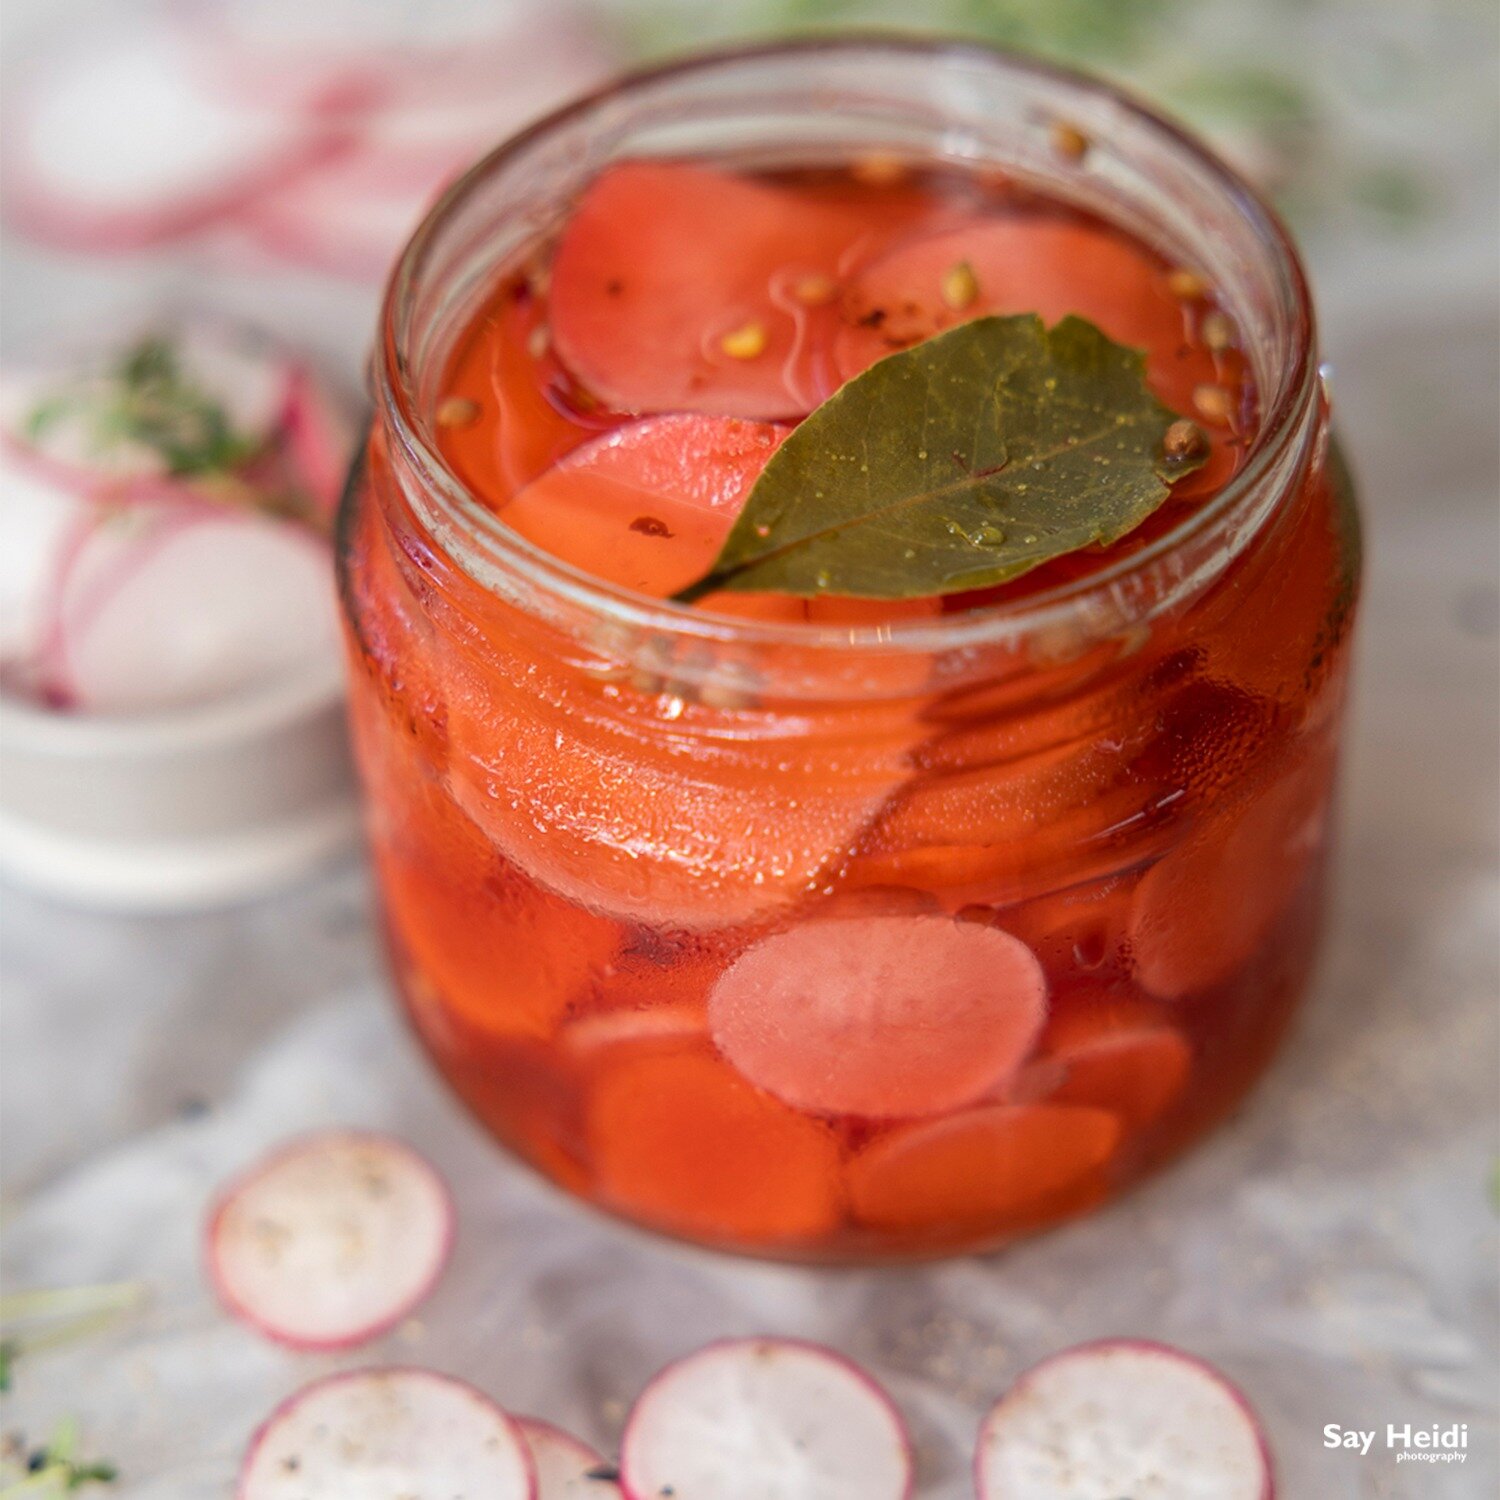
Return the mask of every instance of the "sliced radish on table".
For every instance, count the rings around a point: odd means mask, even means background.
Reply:
[[[979,1500],[1111,1500],[1115,1497],[1152,1497],[1156,1500],[1271,1500],[1274,1482],[1265,1437],[1245,1397],[1210,1365],[1173,1348],[1144,1341],[1110,1340],[1080,1346],[1044,1360],[1024,1374],[992,1410],[982,1428],[975,1460]]]
[[[239,1476],[235,1500],[411,1500],[420,1496],[449,1500],[540,1500],[533,1464],[521,1429],[504,1411],[477,1389],[452,1377],[421,1369],[393,1368],[340,1373],[309,1384],[283,1403],[253,1437]]]
[[[530,1452],[537,1478],[536,1500],[622,1500],[623,1494],[618,1484],[606,1477],[612,1468],[601,1454],[570,1434],[547,1422],[525,1417],[517,1419]]]
[[[810,368],[816,340],[809,332],[834,314],[821,292],[847,252],[866,235],[859,218],[786,191],[695,165],[639,161],[610,166],[586,189],[563,233],[553,265],[550,298],[553,335],[559,355],[575,376],[609,407],[634,412],[686,410],[765,419],[800,416],[832,391]],[[820,300],[799,301],[798,287],[817,285]]]
[[[1115,341],[1147,350],[1149,376],[1163,398],[1179,409],[1189,410],[1194,385],[1217,380],[1211,352],[1189,342],[1188,312],[1168,288],[1166,270],[1119,236],[1084,224],[1032,218],[977,220],[966,226],[902,243],[858,272],[845,293],[834,356],[842,377],[851,379],[881,357],[981,314],[1037,313],[1050,325],[1073,313],[1094,323]]]
[[[425,187],[377,194],[349,175],[341,163],[333,163],[328,170],[308,173],[278,193],[249,201],[235,219],[257,245],[278,258],[319,271],[357,281],[378,282],[387,274],[400,250],[443,185],[439,180]]]
[[[176,15],[208,78],[244,99],[274,110],[322,107],[349,99],[371,105],[404,106],[487,99],[513,85],[525,90],[527,71],[547,77],[565,72],[586,77],[600,66],[600,51],[570,0],[452,0],[433,8],[413,7],[408,0],[323,0],[312,6],[297,0],[178,0]]]
[[[621,1478],[631,1500],[845,1500],[907,1500],[913,1484],[912,1450],[906,1427],[888,1396],[869,1375],[829,1349],[795,1340],[754,1338],[715,1343],[662,1370],[639,1396],[628,1418],[622,1442]]]
[[[277,1152],[232,1184],[215,1207],[208,1228],[208,1262],[214,1285],[230,1311],[274,1339],[303,1349],[346,1348],[376,1337],[404,1319],[430,1293],[447,1261],[454,1234],[454,1209],[446,1185],[430,1164],[398,1140],[370,1133],[332,1132],[304,1138]]]
[[[601,48],[595,25],[580,23],[559,0],[511,7],[531,14],[503,18],[496,38],[505,54],[485,61],[472,51],[453,50],[441,66],[474,71],[482,81],[473,93],[450,82],[427,97],[403,96],[400,86],[408,53],[391,55],[380,69],[380,82],[370,91],[387,102],[362,117],[361,155],[376,180],[387,190],[404,186],[426,188],[467,167],[538,117],[597,83],[615,63]],[[417,12],[419,33],[426,30],[428,18]]]
[[[21,231],[52,243],[84,250],[127,250],[159,243],[196,230],[345,147],[343,134],[288,115],[241,107],[198,79],[187,51],[166,27],[139,22],[128,37],[93,40],[45,61],[16,98],[6,137],[8,215]]]
[[[833,1135],[821,1124],[760,1093],[719,1060],[699,1050],[681,1046],[673,1051],[636,1054],[600,1071],[589,1098],[587,1120],[592,1156],[604,1197],[621,1211],[668,1230],[744,1243],[768,1245],[816,1237],[837,1225],[840,1209],[837,1188],[839,1149]]]
[[[621,427],[574,451],[505,506],[501,516],[513,528],[549,552],[595,576],[658,597],[667,597],[707,573],[760,472],[788,433],[785,427],[730,418],[677,414],[647,419]]]
[[[761,941],[735,962],[715,987],[708,1005],[714,1041],[730,1062],[752,1082],[801,1109],[831,1114],[902,1116],[936,1113],[960,1107],[998,1087],[1015,1072],[1031,1049],[1044,1019],[1048,986],[1041,967],[1027,946],[1003,931],[941,916],[897,915],[811,921]]]
[[[848,1165],[850,1203],[857,1218],[875,1227],[936,1231],[997,1227],[1023,1221],[1088,1180],[1113,1154],[1121,1134],[1118,1118],[1104,1110],[1059,1105],[1017,1103],[983,1107],[932,1122],[906,1127],[875,1140]]]

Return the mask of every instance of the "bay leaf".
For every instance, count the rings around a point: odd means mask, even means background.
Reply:
[[[1185,455],[1168,458],[1163,439],[1179,418],[1148,390],[1143,353],[1115,343],[1084,319],[1067,317],[1049,330],[1036,315],[983,316],[881,360],[842,387],[799,425],[766,464],[709,574],[676,597],[688,603],[718,589],[889,599],[941,595],[999,584],[1082,547],[1113,543],[1139,526],[1168,497],[1171,482],[1202,465],[1208,448],[1189,427]]]

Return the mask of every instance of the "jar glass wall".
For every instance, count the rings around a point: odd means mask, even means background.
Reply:
[[[1246,187],[1177,130],[1097,83],[984,49],[883,39],[787,45],[707,58],[633,79],[545,122],[475,167],[419,230],[393,281],[376,352],[377,420],[342,518],[341,572],[350,650],[354,728],[393,963],[415,1029],[455,1089],[507,1146],[576,1195],[652,1228],[720,1247],[807,1260],[898,1257],[988,1247],[1095,1206],[1181,1149],[1234,1107],[1269,1061],[1306,983],[1318,936],[1359,551],[1349,495],[1331,467],[1306,288],[1282,229]],[[871,625],[773,624],[683,609],[586,577],[512,533],[439,457],[431,425],[449,355],[497,278],[545,249],[581,188],[611,160],[657,154],[768,168],[837,164],[871,151],[1019,180],[1123,227],[1214,282],[1261,393],[1259,432],[1242,468],[1220,493],[1160,538],[1072,584],[971,612]],[[949,981],[964,968],[1035,975],[1035,1008],[1021,1015]],[[853,1002],[874,953],[909,952],[911,974]],[[1092,143],[1083,155],[1056,149],[1059,120]]]

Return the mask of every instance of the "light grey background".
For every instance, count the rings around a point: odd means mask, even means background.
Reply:
[[[1265,55],[1317,82],[1317,147],[1283,165],[1320,299],[1338,421],[1361,481],[1369,544],[1336,915],[1319,984],[1286,1052],[1243,1116],[1177,1168],[1093,1219],[1000,1256],[901,1272],[811,1273],[715,1259],[658,1244],[594,1218],[511,1168],[459,1112],[399,1032],[373,945],[366,878],[353,864],[270,901],[218,915],[145,920],[85,915],[14,890],[3,891],[3,1164],[7,1287],[137,1278],[151,1287],[150,1309],[111,1334],[23,1363],[0,1423],[38,1433],[67,1411],[80,1417],[90,1447],[119,1461],[132,1500],[188,1500],[224,1494],[247,1433],[286,1391],[338,1363],[415,1359],[468,1375],[515,1409],[543,1413],[608,1447],[627,1401],[660,1362],[713,1336],[771,1330],[825,1339],[871,1365],[912,1417],[920,1442],[924,1500],[961,1500],[977,1416],[1023,1365],[1068,1342],[1116,1332],[1156,1336],[1196,1349],[1241,1381],[1265,1416],[1290,1497],[1479,1499],[1497,1493],[1495,1212],[1497,931],[1497,670],[1500,666],[1497,509],[1495,29],[1491,11],[1463,3],[1297,4],[1244,0],[1191,8],[1192,36],[1254,39]],[[289,1132],[323,1122],[393,1128],[432,1155],[456,1186],[462,1228],[455,1265],[416,1327],[344,1362],[277,1351],[217,1313],[198,1270],[205,1198],[228,1173]],[[223,272],[209,247],[105,263],[44,253],[8,242],[0,306],[6,358],[156,297],[237,309],[293,333],[352,372],[372,323],[372,293],[323,278]],[[1468,1464],[1436,1472],[1322,1450],[1322,1424],[1379,1425],[1469,1422]],[[26,65],[25,34],[86,21],[90,5],[3,0],[7,70]],[[1354,182],[1364,163],[1392,160],[1417,192],[1383,205]]]

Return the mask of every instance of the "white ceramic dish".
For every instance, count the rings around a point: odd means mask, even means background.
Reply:
[[[265,690],[186,709],[127,716],[59,714],[0,692],[0,874],[36,889],[83,905],[137,911],[165,911],[211,907],[263,894],[298,878],[353,844],[358,820],[345,727],[343,689],[336,663],[320,663]]]

